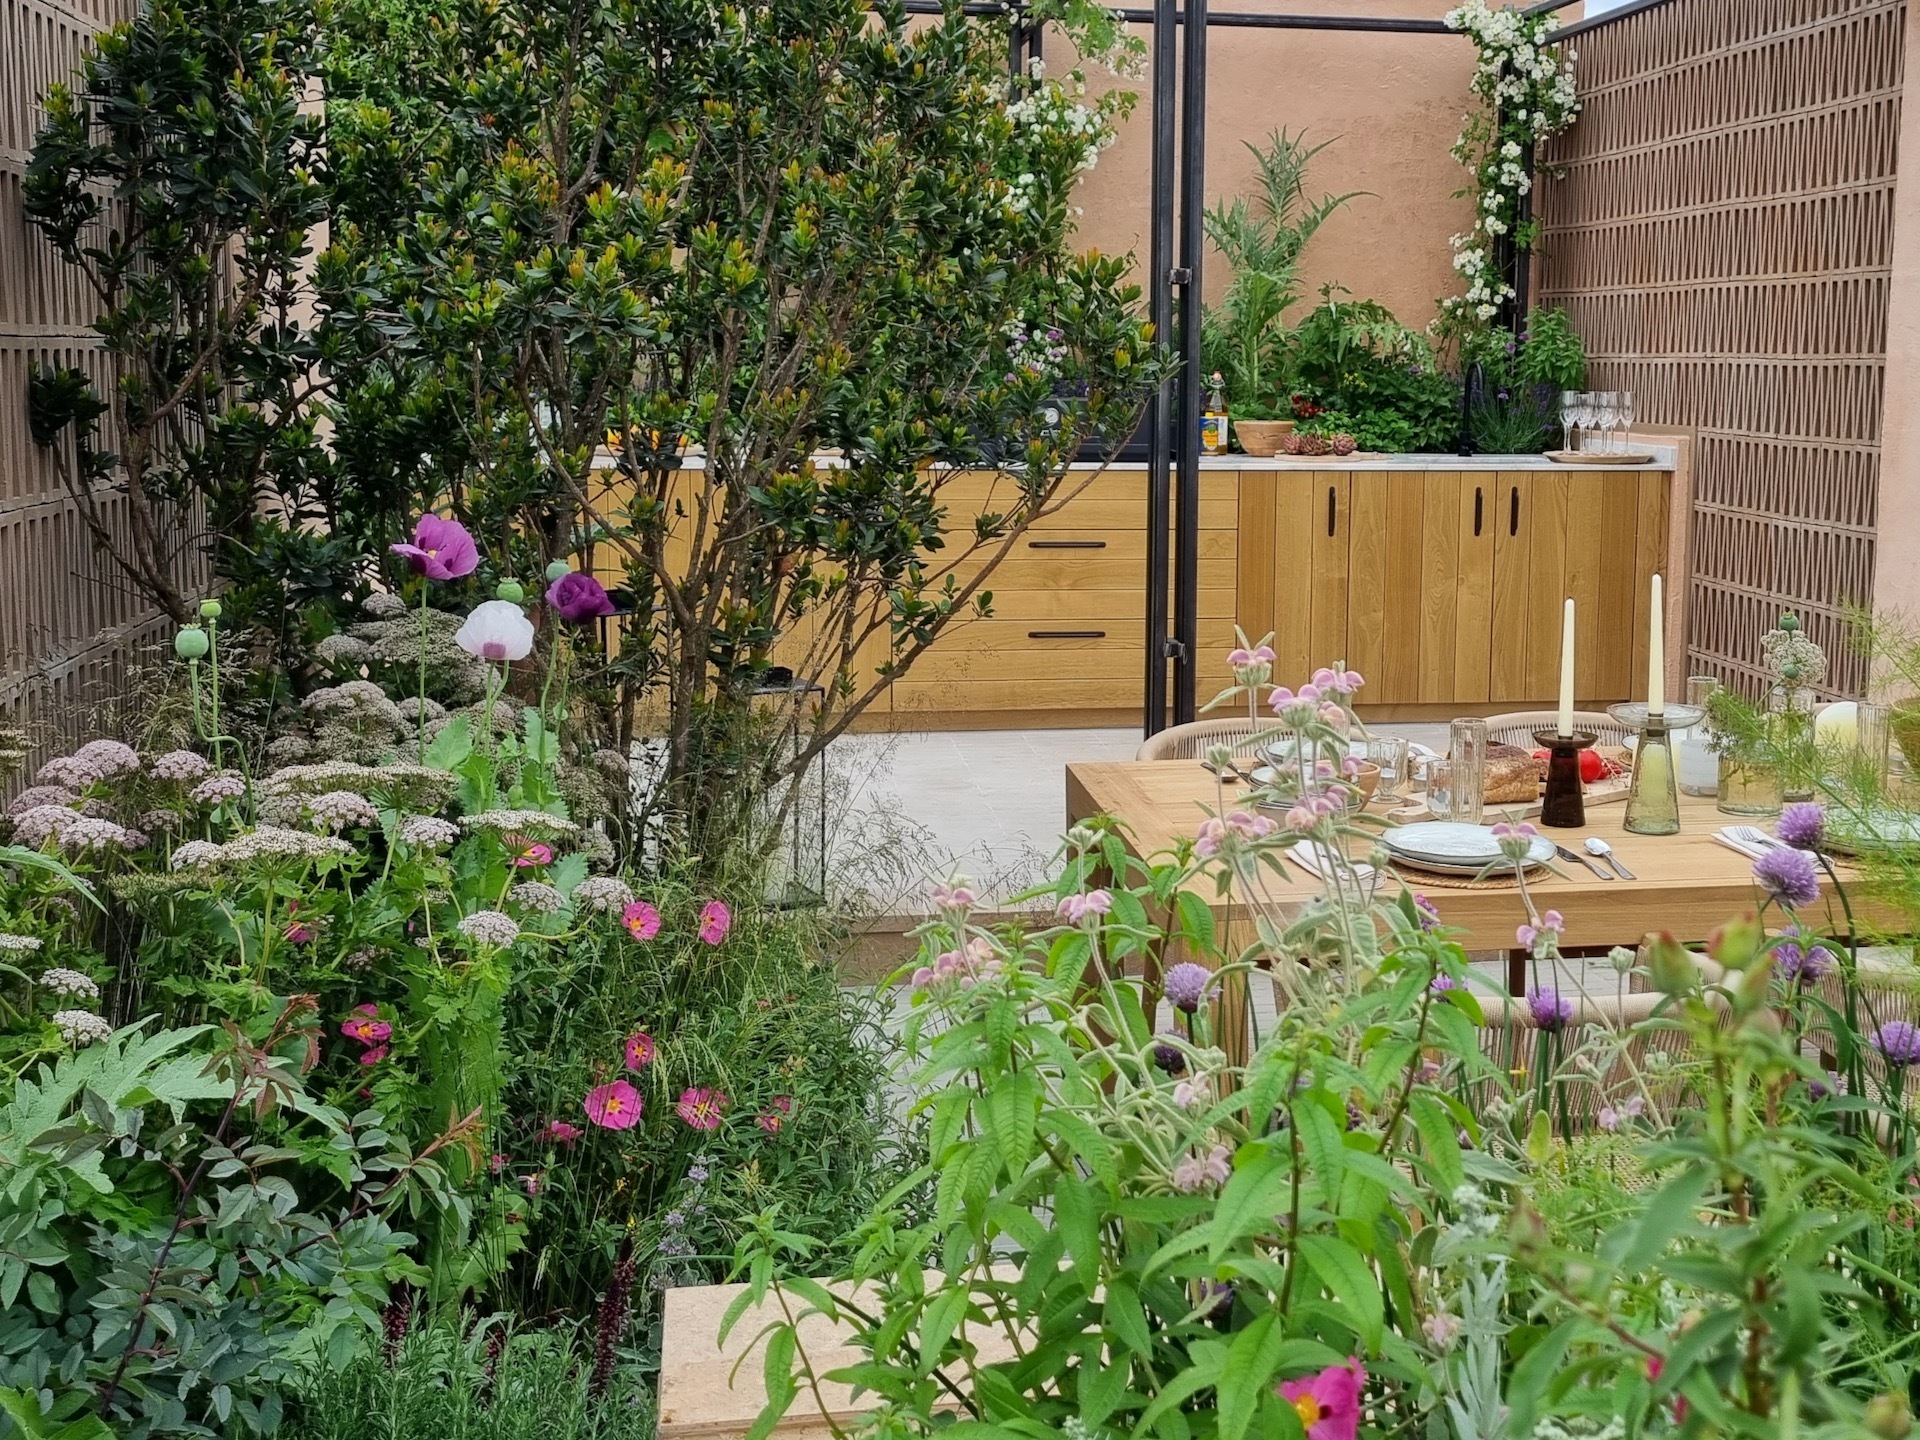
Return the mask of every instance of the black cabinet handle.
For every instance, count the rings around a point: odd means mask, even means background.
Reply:
[[[1328,490],[1327,529],[1328,538],[1334,537],[1336,533],[1337,517],[1337,508],[1336,487],[1329,485]]]
[[[1510,508],[1509,531],[1510,537],[1517,536],[1520,514],[1520,504],[1517,486],[1513,486],[1510,491]]]
[[[1477,486],[1475,492],[1474,517],[1474,534],[1476,538],[1481,536],[1483,527],[1483,487]]]
[[[1103,540],[1029,540],[1028,548],[1069,550],[1074,549],[1105,549],[1108,543]]]
[[[1106,638],[1106,632],[1102,630],[1030,630],[1027,638],[1038,639],[1093,639]]]

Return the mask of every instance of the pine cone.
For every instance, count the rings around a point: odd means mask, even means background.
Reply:
[[[1358,448],[1356,440],[1351,434],[1339,433],[1331,437],[1331,442],[1332,453],[1339,456],[1345,456],[1353,454]]]

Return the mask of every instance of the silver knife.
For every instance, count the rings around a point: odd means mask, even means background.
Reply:
[[[1603,880],[1610,881],[1614,879],[1613,875],[1602,869],[1589,857],[1572,851],[1556,843],[1554,847],[1559,858],[1568,861],[1574,861],[1582,864]]]

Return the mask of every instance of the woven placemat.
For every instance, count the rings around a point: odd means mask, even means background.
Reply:
[[[1394,865],[1392,871],[1415,890],[1424,887],[1470,890],[1501,890],[1517,892],[1520,888],[1517,877],[1507,876],[1480,878],[1455,876]]]

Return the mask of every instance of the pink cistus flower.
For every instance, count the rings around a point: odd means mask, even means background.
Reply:
[[[568,572],[554,581],[545,592],[546,601],[568,623],[578,623],[614,614],[616,609],[602,584],[592,576],[577,572]]]
[[[512,863],[515,868],[536,868],[551,864],[554,854],[551,846],[519,837],[511,837],[505,842],[513,856]]]
[[[729,1102],[726,1094],[707,1087],[690,1087],[683,1091],[676,1104],[676,1112],[681,1120],[694,1130],[709,1131],[717,1129],[722,1122],[723,1114]]]
[[[1291,1404],[1298,1415],[1308,1440],[1355,1440],[1360,1417],[1360,1396],[1366,1380],[1366,1371],[1356,1357],[1342,1365],[1330,1367],[1311,1377],[1283,1382],[1277,1387],[1280,1397]]]
[[[625,1063],[628,1069],[638,1071],[653,1061],[656,1054],[656,1045],[651,1036],[644,1032],[636,1032],[627,1038],[624,1048]]]
[[[731,915],[728,906],[721,900],[715,899],[707,902],[700,912],[698,938],[705,944],[717,946],[725,940],[731,926]]]
[[[362,1066],[369,1067],[376,1065],[388,1056],[390,1047],[384,1044],[367,1048],[360,1057],[359,1062]]]
[[[592,1088],[583,1098],[583,1107],[589,1120],[599,1127],[616,1131],[629,1129],[640,1122],[644,1108],[643,1098],[633,1086],[624,1080],[618,1080]]]
[[[780,1132],[787,1118],[791,1116],[793,1109],[793,1102],[791,1096],[775,1096],[769,1104],[768,1109],[756,1118],[756,1125],[767,1134],[776,1134]]]
[[[570,1149],[585,1133],[583,1129],[563,1120],[553,1120],[546,1128],[546,1134],[549,1139]]]
[[[377,1045],[389,1039],[392,1033],[392,1027],[389,1023],[358,1013],[355,1017],[341,1024],[341,1034],[365,1046]]]
[[[634,939],[642,942],[651,940],[661,929],[661,919],[656,908],[646,900],[636,900],[624,905],[621,923]]]
[[[416,523],[412,543],[398,543],[389,547],[391,551],[405,559],[413,570],[436,582],[460,578],[473,572],[478,566],[477,548],[471,534],[458,522],[429,513],[421,516]]]

